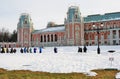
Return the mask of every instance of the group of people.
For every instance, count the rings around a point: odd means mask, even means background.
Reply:
[[[42,52],[43,47],[39,47],[39,48],[38,50],[35,46],[34,48],[24,47],[25,48],[21,48],[20,51],[22,53],[37,53],[39,50],[39,53],[43,53]],[[54,47],[54,53],[57,53],[57,49],[58,48]]]
[[[25,48],[21,48],[20,51],[22,53],[36,53],[37,52],[37,48],[35,46],[33,49],[28,47],[23,47]],[[42,53],[42,47],[39,47],[39,53]]]
[[[1,47],[0,48],[0,53],[16,53],[16,49],[14,48]]]
[[[28,47],[23,47],[25,48],[21,48],[20,51],[22,53],[38,53],[36,52],[42,53],[42,51],[43,47],[39,47],[38,50],[35,46],[34,48]],[[0,53],[16,53],[17,50],[14,48],[0,47]],[[79,53],[82,52],[80,53],[85,52],[86,54],[87,50],[87,47],[85,46],[84,45],[83,49],[80,47],[78,47],[78,53]],[[54,53],[58,53],[57,47],[54,47]]]
[[[85,46],[84,45],[83,49],[80,47],[78,47],[78,53],[79,53],[82,52],[80,53],[85,52],[86,54],[87,50],[87,47]]]

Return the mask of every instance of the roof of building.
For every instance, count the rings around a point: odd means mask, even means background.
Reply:
[[[85,23],[92,22],[106,21],[113,20],[120,20],[120,12],[115,12],[113,13],[107,13],[103,15],[97,14],[93,15],[89,15],[86,17],[84,17],[84,21]]]
[[[32,27],[33,25],[30,15],[27,13],[22,13],[19,19],[18,26],[18,28],[25,27]],[[24,24],[25,24],[25,25],[24,26]]]
[[[43,29],[39,30],[37,30],[33,31],[33,34],[39,33],[50,32],[60,32],[65,31],[65,26],[63,25],[56,25],[56,26]]]

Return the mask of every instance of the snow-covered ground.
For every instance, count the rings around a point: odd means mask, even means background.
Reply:
[[[87,50],[88,48],[87,53],[78,53],[78,46],[65,46],[61,47],[57,47],[58,49],[58,53],[54,53],[53,49],[55,48],[53,47],[46,47],[44,48],[42,53],[20,53],[20,49],[17,48],[17,53],[13,54],[6,53],[4,54],[0,54],[0,68],[4,68],[10,70],[24,70],[41,71],[55,73],[66,73],[75,72],[79,72],[86,73],[91,71],[89,70],[97,69],[114,68],[116,68],[120,70],[120,46],[100,46],[101,50],[101,54],[97,54],[97,50],[96,52],[97,46],[89,46],[88,45]],[[115,50],[115,52],[113,53],[108,53],[108,50]]]

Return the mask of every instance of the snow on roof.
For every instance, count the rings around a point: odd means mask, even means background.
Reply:
[[[116,20],[120,20],[120,12],[114,12],[112,13],[107,13],[103,15],[97,14],[93,15],[89,15],[86,17],[84,17],[84,21],[85,23],[94,22],[107,21]]]
[[[56,32],[65,31],[65,26],[58,26],[60,27],[53,26],[55,27],[51,27],[39,30],[34,31],[33,33],[37,33],[50,32]]]
[[[108,21],[116,20],[120,20],[120,18],[113,18],[115,19],[112,18],[110,19],[106,19],[98,20],[94,21],[96,20],[86,21],[84,22],[86,23],[97,22]]]

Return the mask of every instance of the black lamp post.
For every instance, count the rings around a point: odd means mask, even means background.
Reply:
[[[100,54],[100,50],[99,41],[99,32],[100,28],[97,26],[94,25],[96,24],[93,24],[93,28],[97,27],[96,28],[95,30],[97,31],[98,39],[97,40],[98,44],[97,53]],[[103,23],[101,23],[102,28],[103,27]]]
[[[98,38],[98,44],[97,53],[100,54],[100,50],[99,43],[99,28],[97,28],[97,32]]]

